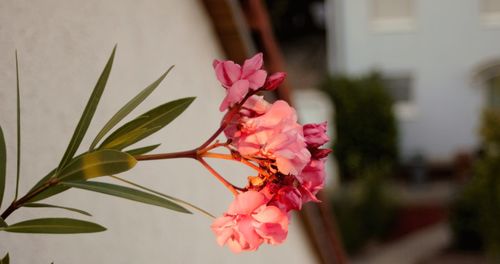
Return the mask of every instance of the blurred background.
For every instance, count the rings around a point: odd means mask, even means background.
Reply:
[[[224,92],[217,83],[211,65],[213,58],[226,58],[240,63],[258,51],[263,51],[267,72],[288,71],[288,81],[277,92],[265,95],[270,99],[285,99],[297,107],[302,123],[329,121],[332,153],[328,166],[328,179],[319,204],[309,204],[293,219],[288,240],[281,246],[263,246],[258,252],[235,255],[217,246],[209,228],[210,220],[199,215],[187,216],[78,191],[63,194],[50,199],[62,205],[76,205],[94,213],[96,221],[110,229],[103,233],[77,236],[44,236],[0,234],[0,255],[9,252],[14,263],[203,263],[379,263],[383,264],[500,263],[500,0],[192,0],[48,1],[0,0],[0,123],[6,135],[9,156],[15,156],[15,78],[14,49],[20,53],[23,142],[21,192],[27,190],[59,161],[91,89],[113,45],[118,42],[118,52],[108,86],[89,133],[95,133],[119,107],[173,64],[177,67],[138,113],[162,102],[185,96],[199,96],[187,112],[148,143],[163,143],[158,152],[182,150],[194,147],[216,129],[221,116],[217,109]],[[142,164],[127,176],[145,185],[194,203],[217,215],[224,211],[232,197],[202,169],[187,160]],[[246,170],[222,161],[214,165],[232,180],[244,182]],[[40,208],[13,214],[12,221],[45,213]],[[14,175],[15,159],[9,159],[8,175]]]

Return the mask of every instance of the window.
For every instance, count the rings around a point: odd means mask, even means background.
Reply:
[[[391,31],[395,32],[400,31],[408,31],[414,28],[414,0],[371,0],[372,6],[372,11],[371,26],[374,31],[385,31],[383,32]]]
[[[410,92],[411,86],[411,77],[409,76],[399,76],[401,77],[385,78],[384,79],[384,83],[389,93],[392,97],[394,101],[394,102],[398,103],[399,102],[409,102],[411,98]]]
[[[416,115],[416,110],[415,105],[413,99],[413,77],[409,74],[401,74],[399,75],[387,76],[383,78],[384,85],[388,92],[394,100],[394,110],[397,117],[401,120],[409,120],[413,119]]]
[[[481,0],[481,7],[480,9],[482,14],[500,13],[500,1],[498,0]]]
[[[500,0],[481,0],[480,3],[480,14],[481,22],[485,25],[495,26],[499,26],[500,24]]]

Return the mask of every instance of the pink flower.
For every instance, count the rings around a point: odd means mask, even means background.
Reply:
[[[311,153],[311,159],[315,159],[317,160],[325,158],[333,151],[330,149],[325,149],[315,148],[313,149],[309,149]]]
[[[288,105],[285,101],[276,101],[264,114],[253,118],[242,118],[242,127],[239,134],[239,138],[235,138],[234,144],[242,155],[263,157],[275,160],[278,170],[285,175],[291,174],[296,176],[310,160],[310,154],[306,147],[305,139],[304,138],[302,128],[297,122],[297,117],[294,109]]]
[[[244,118],[256,117],[261,115],[268,111],[271,106],[271,104],[266,101],[262,96],[254,95],[249,97],[243,105],[238,113],[234,115],[230,121],[229,119],[229,125],[225,128],[224,132],[227,138],[233,140],[241,134],[239,131],[240,124]]]
[[[220,106],[220,111],[225,111],[226,109],[243,100],[250,90],[256,90],[262,87],[265,82],[267,74],[264,70],[260,70],[263,64],[262,53],[258,53],[250,59],[246,59],[242,67],[232,61],[224,61],[214,60],[213,65],[217,78],[227,90],[227,94]]]
[[[254,95],[250,97],[249,97],[245,103],[243,105],[241,111],[240,109],[240,114],[247,117],[252,117],[259,116],[267,112],[271,106],[271,104],[264,99],[263,96]]]
[[[214,220],[211,227],[217,238],[218,245],[227,245],[233,252],[250,251],[256,250],[262,243],[275,244],[281,244],[286,238],[288,230],[288,216],[277,207],[267,205],[268,200],[265,195],[255,191],[248,191],[238,195],[224,215]]]
[[[303,126],[304,131],[303,131],[306,142],[309,148],[317,148],[321,146],[329,141],[329,137],[326,134],[327,126],[327,122],[322,122],[324,123],[314,124],[307,124]]]
[[[286,76],[286,73],[284,72],[277,72],[268,77],[264,85],[264,89],[269,90],[273,90],[280,86],[284,80]]]
[[[312,159],[302,171],[301,174],[297,178],[301,184],[300,189],[303,196],[303,202],[313,201],[318,202],[319,200],[315,196],[324,186],[326,172],[325,174],[325,159],[318,160]]]
[[[275,205],[281,209],[286,212],[288,212],[291,210],[300,210],[302,206],[302,196],[299,189],[296,188],[292,186],[282,186],[276,193],[271,204]]]
[[[272,182],[268,183],[265,187],[260,190],[260,193],[264,194],[271,201],[267,204],[275,206],[279,208],[284,212],[288,212],[292,210],[300,210],[302,206],[302,195],[299,189],[295,187],[296,178],[293,176],[284,176],[276,183]]]

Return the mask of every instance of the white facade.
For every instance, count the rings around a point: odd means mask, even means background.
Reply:
[[[3,206],[12,200],[15,174],[15,69],[14,50],[18,50],[21,70],[22,134],[22,164],[20,193],[24,194],[38,179],[57,165],[66,147],[92,89],[114,45],[118,42],[118,48],[108,85],[81,149],[88,146],[95,135],[104,124],[124,103],[157,78],[173,63],[176,67],[154,93],[131,116],[135,116],[161,103],[186,96],[198,97],[189,109],[170,125],[147,140],[144,145],[162,143],[157,152],[166,152],[190,149],[200,144],[217,128],[222,114],[217,110],[224,93],[212,71],[212,59],[222,57],[221,49],[200,1],[152,0],[141,1],[127,0],[106,1],[94,0],[34,1],[10,0],[0,2],[0,123],[7,138],[8,156],[8,187]],[[9,252],[13,263],[117,263],[174,263],[314,263],[315,259],[297,216],[292,219],[288,239],[282,246],[264,246],[257,252],[236,254],[218,246],[210,229],[211,220],[200,214],[186,215],[151,206],[79,190],[71,190],[48,199],[47,203],[78,207],[94,214],[92,218],[51,209],[20,209],[7,219],[8,224],[31,218],[62,216],[80,218],[104,225],[109,229],[103,233],[74,235],[43,235],[0,233],[0,257]],[[141,163],[123,177],[157,190],[191,202],[217,215],[225,211],[233,196],[205,170],[193,160],[170,160]],[[221,173],[237,183],[244,182],[249,171],[230,162],[213,164]]]
[[[478,144],[478,137],[477,133],[481,111],[485,105],[486,90],[475,83],[474,75],[480,65],[500,57],[500,0],[329,0],[327,5],[328,27],[329,68],[331,72],[340,72],[356,75],[363,74],[375,69],[387,76],[407,76],[411,77],[410,100],[396,105],[399,120],[401,149],[404,159],[420,153],[430,160],[449,161],[457,151],[472,151]]]

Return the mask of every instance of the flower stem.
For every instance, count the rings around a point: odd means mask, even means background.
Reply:
[[[52,186],[53,186],[59,183],[59,179],[53,178],[52,178],[38,188],[30,192],[29,192],[18,200],[13,201],[9,207],[2,213],[0,217],[4,220],[9,216],[16,210],[21,207],[26,203],[39,194],[43,192]]]
[[[214,158],[227,160],[231,160],[239,162],[244,164],[260,173],[267,174],[266,172],[262,170],[262,169],[254,164],[243,158],[241,159],[235,159],[232,155],[228,154],[224,154],[207,152],[202,155],[202,157],[210,158]]]
[[[222,133],[229,123],[229,122],[235,114],[239,111],[239,107],[234,107],[229,112],[228,111],[224,117],[222,122],[219,128],[197,149],[201,150],[204,149],[211,143]]]
[[[213,175],[236,196],[239,194],[235,187],[236,186],[234,186],[224,178],[207,163],[203,158],[200,157],[196,159]]]
[[[201,155],[201,157],[211,158],[215,158],[229,160],[235,160],[233,156],[230,154],[222,154],[218,153],[206,152]]]
[[[224,143],[219,143],[219,142],[217,139],[216,142],[213,144],[208,146],[203,149],[199,149],[197,152],[197,155],[200,156],[201,156],[211,150],[219,147],[223,147],[231,151],[230,147],[229,146],[229,141],[228,141]]]
[[[239,112],[242,106],[247,100],[249,98],[254,95],[257,91],[250,91],[246,96],[240,103],[232,107],[225,115],[218,130],[203,143],[198,149],[204,149],[220,135],[229,124],[230,121],[232,120],[233,116]]]

